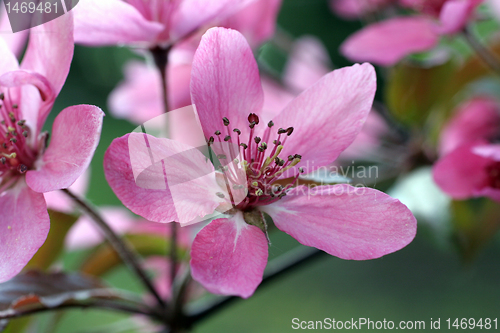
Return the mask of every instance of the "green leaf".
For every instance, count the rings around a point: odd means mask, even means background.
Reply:
[[[26,267],[32,269],[46,270],[60,255],[64,247],[64,240],[69,230],[77,220],[79,216],[77,215],[69,215],[61,212],[55,211],[49,209],[48,211],[50,218],[50,230],[47,238],[45,242],[30,261]]]
[[[90,275],[101,276],[122,263],[121,259],[110,245],[106,243],[96,247],[86,259],[80,269],[83,272]],[[159,256],[165,256],[169,254],[170,243],[167,237],[149,234],[131,234],[123,236],[125,239],[134,250],[142,256],[145,257],[158,255]],[[184,258],[187,254],[187,249],[179,248],[178,251],[180,258]]]
[[[408,126],[422,126],[435,105],[439,103],[443,99],[442,92],[443,88],[448,84],[451,77],[457,66],[452,60],[443,64],[428,68],[420,67],[408,62],[403,62],[394,67],[391,71],[388,80],[386,92],[386,99],[388,107],[393,116],[402,123]]]
[[[493,238],[495,234],[500,228],[500,205],[497,203],[485,198],[479,198],[462,201],[453,201],[451,205],[452,217],[452,221],[454,232],[454,239],[465,262],[469,262],[473,260],[481,249],[485,245]]]

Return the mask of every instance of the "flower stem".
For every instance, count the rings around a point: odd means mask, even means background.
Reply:
[[[163,104],[164,108],[164,113],[167,114],[170,110],[168,98],[168,84],[167,80],[168,74],[168,59],[172,46],[164,47],[157,46],[149,50],[151,53],[154,59],[155,64],[161,76]],[[177,274],[178,259],[177,248],[178,228],[177,223],[174,221],[170,223],[171,232],[170,237],[170,251],[169,249],[171,267],[170,276],[172,283],[174,282]]]
[[[480,59],[492,70],[497,74],[500,75],[500,62],[498,58],[476,38],[473,32],[468,27],[463,33],[465,38],[469,45],[475,52]]]
[[[80,208],[94,220],[111,245],[123,261],[139,278],[146,287],[156,299],[158,303],[162,308],[166,308],[166,304],[159,294],[144,270],[142,269],[138,255],[128,246],[126,242],[117,235],[109,226],[95,209],[91,205],[80,198],[67,189],[63,189],[62,191],[67,194],[70,198],[78,204]]]

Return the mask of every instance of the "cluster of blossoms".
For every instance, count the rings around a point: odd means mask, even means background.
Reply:
[[[126,207],[150,222],[130,222],[127,218],[106,215],[110,221],[127,220],[112,226],[120,232],[138,232],[130,225],[142,223],[152,233],[165,231],[151,227],[151,222],[178,223],[184,227],[203,221],[192,237],[184,237],[183,246],[190,249],[190,264],[192,277],[211,293],[250,297],[261,282],[267,262],[269,241],[268,228],[271,223],[306,246],[312,246],[343,259],[363,260],[377,258],[405,247],[416,235],[416,219],[404,204],[373,188],[358,189],[346,184],[311,186],[301,184],[301,176],[331,165],[355,140],[370,116],[376,89],[376,74],[372,65],[365,63],[331,71],[324,63],[310,71],[296,65],[295,79],[290,79],[287,87],[278,88],[269,80],[261,77],[252,50],[273,34],[280,1],[223,0],[131,1],[109,0],[82,0],[72,12],[31,30],[28,47],[19,67],[12,42],[10,47],[0,38],[0,118],[0,209],[4,217],[0,223],[0,250],[5,258],[0,265],[0,281],[7,281],[20,271],[44,242],[49,228],[48,204],[57,206],[58,199],[45,193],[70,187],[87,169],[99,140],[104,113],[96,106],[83,105],[66,108],[55,117],[50,143],[42,127],[68,74],[75,42],[93,46],[124,44],[142,47],[154,54],[162,52],[169,64],[163,73],[151,72],[144,64],[132,65],[128,79],[136,81],[121,86],[109,99],[113,112],[140,124],[163,113],[162,94],[175,108],[193,104],[196,110],[192,117],[180,117],[171,127],[182,127],[187,131],[174,140],[143,133],[131,133],[114,140],[107,150],[104,159],[105,178],[117,196]],[[82,220],[68,240],[95,245],[100,239],[87,231],[88,221]],[[204,149],[186,143],[185,137],[198,128],[202,133]],[[371,8],[388,5],[390,1],[374,2]],[[418,9],[427,15],[429,10],[419,5]],[[71,209],[65,203],[57,209]],[[162,86],[162,78],[172,85]]]

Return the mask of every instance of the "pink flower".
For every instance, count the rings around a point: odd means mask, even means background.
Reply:
[[[437,45],[440,35],[446,35],[455,34],[461,31],[472,17],[476,8],[483,0],[401,0],[403,4],[421,12],[421,15],[392,18],[381,22],[372,24],[350,36],[341,46],[341,54],[354,61],[367,61],[384,66],[392,66],[409,54],[431,50]]]
[[[114,116],[126,119],[136,124],[140,124],[163,114],[164,110],[162,99],[161,78],[156,68],[134,60],[126,65],[125,72],[125,80],[112,93],[109,98],[109,107]],[[240,31],[247,39],[251,40],[252,47],[257,48],[263,42],[271,37],[274,33],[277,14],[282,0],[256,0],[249,5],[217,23],[221,26],[230,28]],[[189,89],[192,58],[197,47],[203,31],[199,32],[181,44],[173,48],[169,55],[169,61],[167,72],[169,106],[172,110],[191,105],[191,98]],[[188,118],[181,121],[191,123]]]
[[[340,16],[347,19],[354,19],[361,18],[365,15],[376,11],[396,1],[394,0],[330,0],[330,5],[333,11]]]
[[[0,251],[2,259],[0,263],[0,282],[8,280],[20,271],[44,242],[49,229],[49,218],[43,193],[69,187],[85,170],[89,164],[99,140],[103,114],[99,108],[87,105],[73,106],[64,109],[55,119],[49,147],[46,147],[48,136],[41,129],[58,93],[61,89],[68,74],[73,52],[72,14],[67,14],[50,22],[32,29],[31,37],[23,60],[20,66],[11,51],[0,40],[0,116],[1,120],[0,151],[0,209],[2,216],[0,223]]]
[[[460,146],[467,143],[484,140],[490,141],[500,134],[500,107],[497,101],[489,97],[476,97],[463,103],[457,109],[453,117],[443,128],[441,132],[439,144],[439,152],[442,157]]]
[[[75,20],[75,42],[90,45],[141,44],[146,47],[163,46],[173,45],[195,33],[199,28],[224,19],[256,0],[182,0],[164,1],[142,0],[80,0],[74,10]]]
[[[192,277],[213,293],[250,297],[260,283],[267,260],[267,243],[263,213],[272,217],[277,227],[306,245],[316,247],[340,258],[360,260],[376,258],[401,249],[413,239],[416,231],[416,220],[405,205],[377,190],[366,188],[357,190],[349,185],[321,186],[311,190],[304,186],[292,187],[302,167],[311,171],[331,163],[356,137],[371,108],[376,88],[375,70],[368,63],[331,72],[287,105],[282,112],[271,119],[263,107],[263,93],[257,66],[250,47],[239,32],[215,27],[205,34],[194,58],[191,87],[192,96],[205,135],[214,153],[223,164],[217,173],[208,159],[197,150],[173,141],[135,133],[116,139],[107,150],[104,163],[106,178],[118,197],[129,209],[151,221],[164,222],[176,221],[184,225],[217,211],[226,213],[226,217],[213,220],[196,235],[191,251]],[[143,162],[150,156],[156,163],[149,167]],[[289,173],[294,179],[284,180]],[[138,175],[136,168],[144,170]]]
[[[455,199],[467,199],[473,197],[485,196],[500,202],[500,145],[489,143],[498,140],[500,129],[500,109],[497,101],[487,97],[479,97],[466,102],[460,106],[456,114],[444,128],[441,135],[440,146],[441,159],[434,165],[433,176],[435,181],[441,189]]]

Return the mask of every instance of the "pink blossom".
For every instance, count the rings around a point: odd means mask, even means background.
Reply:
[[[126,65],[125,72],[125,79],[111,94],[108,101],[111,112],[117,117],[127,119],[136,124],[140,124],[163,114],[164,110],[162,99],[161,78],[156,68],[134,60]],[[282,0],[255,0],[249,5],[226,18],[217,22],[219,26],[232,28],[241,32],[251,43],[252,47],[257,48],[263,42],[271,37],[274,33],[277,14]],[[172,110],[191,105],[191,98],[189,89],[192,58],[197,47],[203,31],[199,30],[199,33],[173,48],[169,55],[169,60],[167,72],[169,107]],[[190,119],[182,119],[183,122],[192,123]]]
[[[441,35],[448,35],[455,34],[461,31],[472,17],[476,8],[483,0],[402,0],[401,3],[421,13],[418,15],[392,18],[384,21],[372,24],[350,36],[341,46],[341,54],[354,61],[369,61],[384,66],[392,66],[409,54],[431,50],[436,46]]]
[[[473,197],[485,196],[500,202],[500,153],[499,145],[490,143],[497,140],[500,132],[500,110],[498,102],[488,97],[476,97],[462,104],[458,109],[455,115],[443,129],[440,140],[440,151],[442,158],[434,165],[433,176],[435,181],[441,189],[455,199],[465,199]]]
[[[453,117],[442,129],[439,144],[439,152],[441,156],[446,155],[463,144],[476,141],[485,140],[491,140],[500,134],[500,106],[497,101],[490,97],[484,97],[476,97],[461,104],[457,109]]]
[[[93,45],[138,44],[150,48],[157,45],[164,46],[173,45],[195,33],[200,28],[223,20],[256,0],[176,0],[172,1],[134,0],[80,0],[74,10],[75,14],[75,42],[84,44]]]
[[[267,243],[263,213],[269,214],[278,228],[288,233],[305,245],[316,247],[339,258],[360,260],[376,258],[401,249],[413,239],[416,231],[416,220],[406,206],[385,194],[370,188],[356,189],[348,185],[320,186],[313,191],[304,186],[294,187],[294,179],[301,173],[299,167],[308,167],[308,173],[330,163],[354,140],[371,108],[376,88],[375,70],[368,63],[331,72],[288,104],[282,112],[271,119],[263,106],[263,93],[257,66],[250,47],[240,33],[222,28],[213,28],[204,35],[193,62],[191,92],[205,136],[214,152],[222,161],[231,160],[215,173],[214,166],[197,150],[171,140],[135,133],[116,139],[106,151],[104,163],[106,179],[122,203],[134,212],[152,221],[163,222],[177,221],[184,225],[218,211],[225,213],[225,217],[213,220],[196,235],[191,251],[191,266],[193,278],[211,292],[249,297],[260,283],[267,260]],[[141,174],[134,173],[134,160],[145,161],[151,156],[155,163],[149,167],[143,165]],[[277,180],[285,180],[285,172],[294,176],[281,186]]]
[[[477,141],[462,145],[457,148],[437,162],[433,169],[433,177],[438,186],[445,192],[455,199],[468,199],[468,198],[485,196],[500,202],[500,145],[496,144],[490,144],[484,141]]]
[[[50,145],[46,147],[48,134],[40,132],[57,95],[60,91],[68,74],[73,52],[73,30],[71,12],[43,25],[33,28],[28,46],[21,65],[3,41],[0,39],[0,116],[2,120],[0,142],[0,209],[2,216],[0,223],[0,250],[2,257],[0,264],[0,282],[8,280],[20,271],[44,242],[49,229],[49,218],[43,193],[69,187],[85,170],[89,164],[99,140],[103,114],[99,108],[87,105],[72,106],[61,111],[54,121]]]

